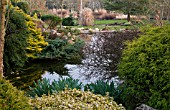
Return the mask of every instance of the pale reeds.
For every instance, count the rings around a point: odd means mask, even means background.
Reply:
[[[80,24],[84,26],[90,26],[94,25],[94,20],[93,11],[89,8],[84,8],[82,11],[82,15],[81,13],[80,17],[79,21],[80,19]]]
[[[107,20],[111,19],[115,19],[117,14],[115,13],[108,13],[107,10],[103,9],[97,9],[99,10],[96,9],[93,14],[94,14],[95,18],[96,19],[105,20],[103,19]]]

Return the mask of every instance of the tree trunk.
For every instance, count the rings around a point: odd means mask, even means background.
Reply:
[[[161,16],[160,13],[161,15],[160,10],[156,10],[155,13],[156,13],[155,18],[157,27],[158,26],[163,26],[163,22],[161,17],[159,16]]]
[[[63,0],[61,0],[61,18],[62,20],[60,24],[60,28],[62,28],[63,15]]]
[[[1,0],[0,3],[1,1],[0,6],[0,78],[4,77],[3,76],[3,59],[4,47],[4,43],[5,29],[5,17],[6,7],[5,7],[7,3],[7,1],[5,0]]]
[[[82,4],[82,0],[78,0],[78,16],[79,24],[82,25],[82,12],[83,8]]]
[[[130,18],[130,12],[129,13],[128,11],[127,20],[129,23],[131,19]]]

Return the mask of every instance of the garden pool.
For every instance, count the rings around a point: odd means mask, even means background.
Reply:
[[[7,76],[12,81],[14,85],[22,89],[26,89],[27,88],[33,84],[33,81],[44,78],[50,79],[50,81],[57,80],[60,78],[72,77],[73,79],[77,79],[84,84],[94,82],[98,80],[111,81],[115,81],[115,83],[119,83],[120,81],[118,77],[118,71],[117,67],[119,63],[121,58],[122,50],[124,48],[124,44],[123,42],[127,40],[132,40],[138,33],[136,32],[132,32],[128,31],[127,32],[123,32],[101,33],[97,33],[90,35],[84,35],[80,38],[86,39],[86,42],[84,47],[82,51],[83,56],[82,59],[66,62],[62,61],[48,60],[40,60],[32,61],[19,71],[13,73]]]

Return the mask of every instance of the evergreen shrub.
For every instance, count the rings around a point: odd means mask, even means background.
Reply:
[[[57,38],[53,40],[48,39],[50,40],[45,40],[49,43],[48,44],[40,54],[38,54],[38,57],[42,59],[55,59],[59,60],[64,59],[66,60],[71,59],[79,59],[81,57],[80,54],[80,53],[82,46],[83,48],[84,42],[80,40],[77,41],[73,44],[69,44],[68,40],[64,40],[59,38]]]
[[[24,10],[22,11],[28,14],[30,10],[29,7],[28,3],[26,2],[17,2],[17,6],[21,9]]]
[[[62,22],[61,18],[55,15],[42,15],[41,18],[42,21],[46,22],[49,26],[50,29],[55,29],[58,24],[59,26],[60,22],[61,24]]]
[[[32,18],[36,13],[37,15],[37,16],[40,20],[41,16],[41,11],[39,10],[34,10],[34,12],[33,10],[31,14]]]
[[[17,7],[12,7],[14,8],[11,8],[9,13],[10,15],[8,21],[7,29],[6,30],[5,41],[4,60],[5,72],[6,72],[14,68],[23,67],[25,63],[28,59],[28,57],[31,58],[35,58],[37,53],[40,53],[46,45],[48,45],[47,41],[46,43],[45,41],[40,30],[36,28],[36,24],[33,22],[33,18],[28,15],[22,11],[22,10]]]
[[[51,109],[68,110],[88,110],[125,110],[125,108],[120,104],[119,106],[112,98],[105,96],[106,97],[99,95],[95,95],[88,91],[84,92],[79,90],[73,89],[66,89],[63,91],[59,92],[59,93],[47,96],[43,95],[42,97],[36,97],[35,99],[31,99],[31,104],[34,109],[48,109],[53,110]]]
[[[67,26],[74,26],[74,20],[72,16],[66,18],[64,18],[62,22],[62,25]]]
[[[17,6],[17,2],[20,2],[22,0],[10,0],[10,1],[13,6]]]
[[[127,42],[127,46],[126,49],[124,49],[121,61],[119,65],[119,72],[120,76],[124,81],[127,85],[127,92],[126,97],[130,99],[125,102],[126,103],[132,102],[132,100],[135,100],[133,104],[137,104],[144,103],[156,109],[163,110],[168,110],[170,107],[170,25],[166,25],[168,26],[158,27],[153,27],[145,28],[143,31],[144,34],[141,35],[139,39],[136,39],[132,42]],[[131,104],[127,104],[125,105],[129,105]],[[128,97],[131,96],[130,98]]]
[[[9,13],[10,15],[8,21],[8,23],[5,36],[4,59],[5,72],[9,71],[11,69],[21,67],[24,65],[28,58],[26,54],[27,54],[26,49],[27,45],[28,47],[27,36],[29,32],[28,28],[26,24],[24,14],[23,16],[23,11],[16,8],[11,8]]]
[[[26,96],[25,97],[23,92],[18,90],[14,87],[13,87],[11,83],[8,83],[10,82],[5,80],[5,79],[0,78],[0,109],[3,110],[31,110],[31,108],[28,102],[29,102],[28,98]]]

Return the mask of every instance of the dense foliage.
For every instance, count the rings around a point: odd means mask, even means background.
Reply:
[[[29,32],[28,28],[26,24],[26,20],[21,10],[15,9],[17,8],[14,8],[10,9],[10,15],[8,21],[7,29],[6,29],[4,53],[4,60],[5,72],[9,70],[10,69],[18,67],[22,67],[25,63],[25,61],[27,61],[26,51],[26,47],[28,46],[27,40],[27,36]]]
[[[41,16],[41,11],[37,10],[33,10],[35,11],[32,11],[31,16],[33,17],[36,13],[37,15],[37,16],[40,20]]]
[[[28,103],[29,99],[24,96],[24,93],[18,90],[14,87],[13,88],[12,84],[5,80],[0,78],[0,109],[3,110],[31,110],[31,108],[29,104]]]
[[[62,25],[67,26],[74,26],[74,20],[72,16],[66,18],[64,18],[62,22]]]
[[[26,15],[26,21],[28,22],[26,22],[29,32],[27,40],[28,44],[27,49],[26,47],[27,52],[27,56],[30,58],[36,58],[38,53],[40,53],[44,48],[45,47],[48,45],[48,42],[45,42],[44,35],[43,37],[40,29],[37,29],[36,25],[33,21],[33,17],[32,19],[29,15]]]
[[[36,98],[31,100],[31,103],[32,107],[39,110],[44,109],[62,109],[60,110],[72,109],[83,110],[81,109],[96,110],[125,110],[125,108],[121,105],[116,105],[118,104],[111,99],[113,98],[105,97],[104,97],[100,95],[95,95],[90,92],[85,92],[78,90],[74,89],[72,90],[66,89],[66,90],[59,92],[59,93],[48,96],[43,95],[42,97],[36,97]]]
[[[28,14],[30,9],[29,10],[29,6],[27,2],[17,2],[17,6],[21,9],[26,13]]]
[[[22,67],[25,63],[26,62],[28,57],[32,58],[36,58],[35,57],[36,54],[41,52],[43,48],[43,47],[47,45],[47,42],[45,42],[40,30],[36,28],[36,26],[31,17],[23,12],[23,11],[16,7],[14,7],[10,9],[10,14],[6,31],[5,42],[4,59],[5,71],[18,67]]]
[[[53,29],[55,29],[57,25],[61,24],[62,22],[61,18],[55,15],[42,15],[41,18],[41,20],[45,22],[49,25],[48,28]]]
[[[129,21],[131,21],[130,18],[131,15],[137,15],[142,14],[140,15],[148,13],[150,11],[148,5],[149,7],[148,3],[149,5],[149,0],[134,0],[136,1],[128,0],[105,0],[105,6],[104,4],[105,9],[113,11],[113,10],[116,11],[114,10],[125,12],[123,13],[128,14],[127,19]]]
[[[41,54],[38,55],[39,58],[54,59],[59,59],[57,60],[64,59],[76,59],[80,58],[79,52],[80,54],[80,49],[81,49],[84,43],[82,42],[84,41],[80,41],[80,40],[76,42],[73,44],[69,44],[68,40],[64,40],[59,38],[57,38],[53,40],[48,39],[50,40],[45,40],[49,43],[48,44],[41,53]]]
[[[169,26],[148,28],[145,27],[144,34],[140,36],[140,38],[133,41],[134,42],[129,42],[127,43],[127,47],[123,52],[122,58],[121,62],[119,66],[119,70],[120,76],[125,82],[128,85],[126,97],[130,99],[127,99],[132,102],[134,104],[138,102],[139,103],[145,103],[154,108],[162,110],[168,110],[170,107],[170,26],[168,25]],[[128,106],[129,106],[128,101],[126,101],[127,105]]]
[[[80,40],[77,36],[81,33],[80,32],[78,29],[74,29],[66,27],[64,27],[59,29],[53,34],[48,35],[47,33],[48,38],[49,39],[45,41],[47,41],[49,45],[47,46],[46,47],[42,52],[42,53],[38,55],[39,58],[52,59],[53,59],[62,60],[60,59],[68,60],[72,59],[77,60],[81,58],[81,53],[80,53],[82,48],[84,45],[84,41]]]
[[[62,91],[66,88],[70,88],[72,89],[76,88],[77,89],[81,89],[82,87],[82,83],[79,83],[79,81],[71,78],[63,78],[61,79],[57,80],[59,81],[53,81],[51,85],[50,82],[50,80],[48,79],[38,80],[36,84],[34,81],[34,87],[30,87],[30,90],[26,93],[30,96],[33,97],[37,96],[40,97],[45,94],[46,95],[50,95],[54,93],[55,92]]]
[[[21,0],[10,0],[12,5],[15,6],[17,6],[17,2],[21,2]]]

